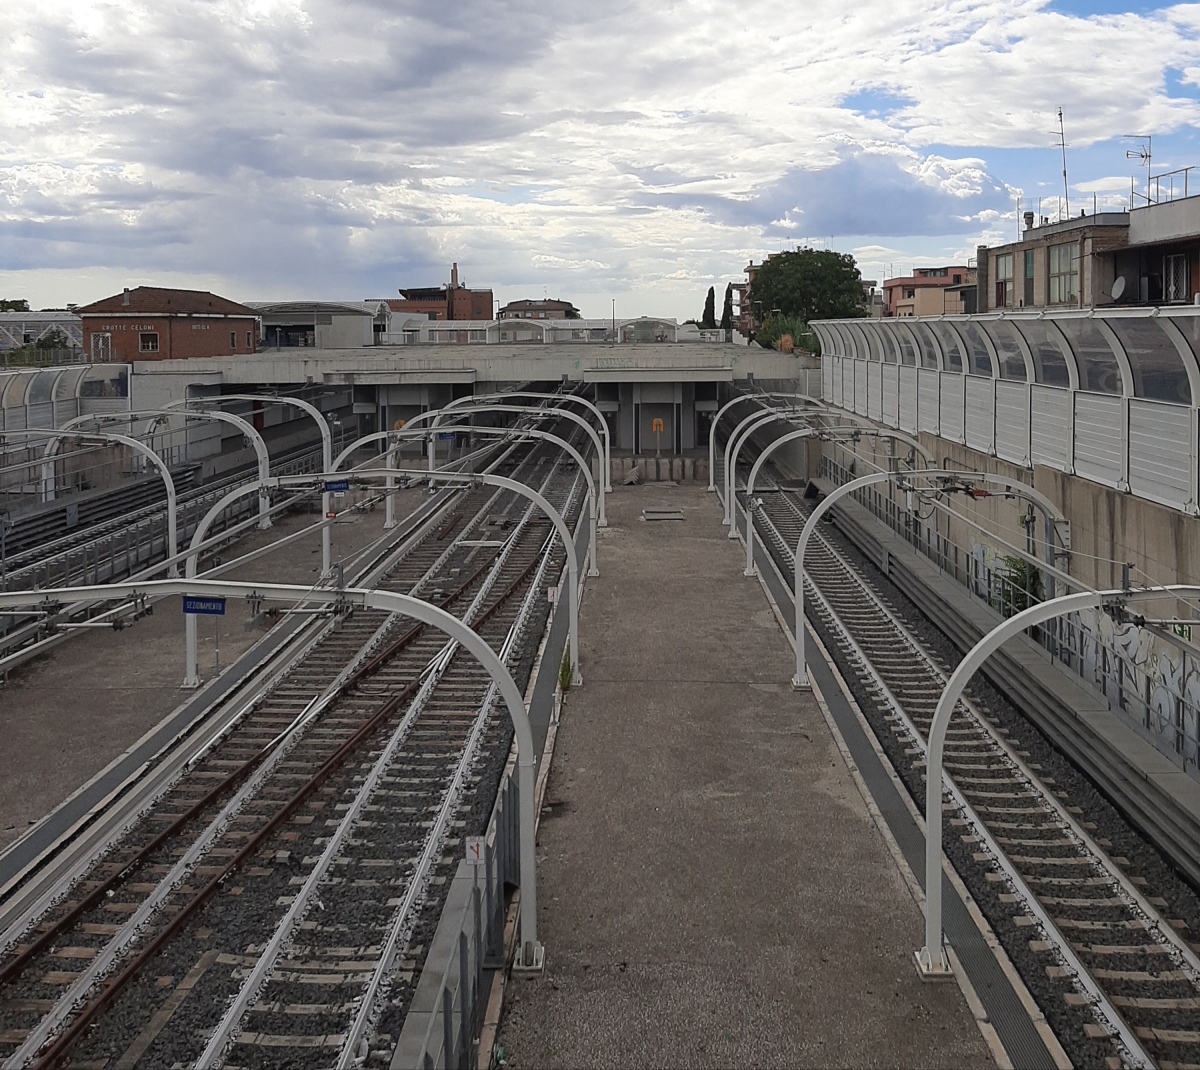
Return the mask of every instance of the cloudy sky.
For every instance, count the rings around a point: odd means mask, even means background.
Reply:
[[[136,283],[195,286],[241,299],[377,297],[446,280],[453,260],[469,285],[492,287],[501,300],[548,295],[571,299],[588,315],[636,315],[699,316],[706,287],[741,277],[746,261],[800,242],[854,252],[867,278],[965,259],[978,243],[1014,237],[1019,202],[1053,216],[1062,192],[1056,109],[1065,111],[1071,208],[1127,205],[1131,176],[1146,180],[1128,134],[1152,134],[1154,172],[1200,163],[1200,3],[1160,7],[1129,0],[859,0],[656,0],[469,0],[440,4],[387,0],[41,0],[6,4],[0,44],[0,297],[28,297],[35,307],[89,301]]]

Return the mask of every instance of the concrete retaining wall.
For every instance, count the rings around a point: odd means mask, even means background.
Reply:
[[[699,458],[676,456],[613,457],[611,461],[611,482],[615,485],[621,484],[628,478],[635,467],[639,470],[641,482],[665,482],[672,481],[678,483],[701,481],[708,482],[708,461],[706,457]]]

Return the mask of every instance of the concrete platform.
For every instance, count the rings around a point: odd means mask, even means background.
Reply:
[[[560,727],[539,838],[541,936],[548,950],[544,976],[511,981],[498,1042],[510,1067],[759,1066],[991,1066],[991,1054],[957,985],[921,983],[910,958],[921,941],[921,917],[916,903],[812,696],[791,692],[792,654],[757,581],[742,577],[741,545],[726,539],[716,498],[697,485],[614,488],[600,545],[601,577],[588,581],[581,622],[584,687],[570,693]],[[678,505],[684,521],[642,521],[641,509]]]

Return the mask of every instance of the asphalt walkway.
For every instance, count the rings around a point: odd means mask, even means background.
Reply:
[[[727,540],[715,496],[694,485],[614,488],[600,545],[601,577],[589,580],[581,618],[583,688],[570,693],[558,734],[539,840],[540,935],[548,951],[544,975],[510,983],[498,1044],[509,1067],[776,1066],[992,1066],[991,1058],[957,985],[921,983],[911,960],[922,934],[918,908],[812,697],[791,691],[792,653],[756,580],[742,577],[742,544]],[[684,521],[642,521],[643,507],[681,506]]]

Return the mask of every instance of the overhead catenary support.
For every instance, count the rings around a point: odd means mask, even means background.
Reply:
[[[541,969],[544,951],[537,937],[535,813],[536,758],[530,720],[520,691],[502,660],[474,630],[443,609],[412,596],[373,588],[314,588],[297,585],[206,580],[202,578],[129,582],[81,587],[57,588],[50,592],[0,592],[0,610],[35,606],[50,599],[57,604],[72,604],[116,598],[169,596],[193,594],[255,599],[288,603],[305,603],[342,608],[360,607],[407,616],[440,630],[461,645],[481,663],[498,687],[512,723],[517,749],[521,902],[519,907],[520,939],[518,966],[529,971]]]
[[[766,460],[776,449],[789,442],[817,435],[834,439],[867,435],[895,440],[907,444],[914,453],[920,453],[929,468],[935,467],[935,461],[918,441],[903,433],[885,430],[860,431],[856,428],[831,428],[823,429],[805,428],[785,434],[769,443],[759,455],[752,467],[747,481],[746,534],[745,538],[746,554],[744,575],[750,577],[756,574],[753,556],[755,539],[753,520],[754,507],[753,494],[758,473]]]
[[[548,432],[530,428],[497,428],[457,425],[440,429],[460,433],[474,432],[478,434],[512,438],[530,437],[551,442],[559,447],[571,457],[579,468],[586,484],[590,526],[589,565],[588,575],[594,577],[599,575],[596,539],[597,517],[597,488],[588,465],[580,453],[565,440]],[[427,429],[406,427],[398,431],[377,432],[361,437],[344,449],[334,460],[333,471],[337,471],[345,460],[362,445],[395,437],[422,437],[428,433]],[[422,471],[425,477],[442,481],[446,475],[445,469],[435,469],[432,473],[428,470]],[[386,471],[383,469],[370,469],[370,471]],[[355,473],[366,469],[356,468]]]
[[[603,462],[605,466],[603,476],[604,489],[606,493],[612,490],[610,474],[611,470],[611,437],[606,418],[596,403],[581,395],[573,394],[557,394],[529,391],[517,390],[493,392],[481,395],[471,395],[451,401],[443,407],[444,411],[472,404],[477,404],[509,398],[530,398],[574,403],[582,405],[595,415],[604,441]]]
[[[461,408],[448,407],[428,410],[406,422],[404,431],[412,430],[417,424],[430,421],[429,431],[432,435],[446,428],[438,422],[444,417],[460,417],[467,414]],[[486,411],[513,413],[545,418],[552,414],[552,410],[531,406],[524,406],[490,403],[481,403],[471,408],[469,414]],[[568,419],[582,427],[591,439],[596,452],[598,468],[603,466],[605,453],[600,437],[587,421],[576,413],[564,410],[555,410],[553,415]],[[598,508],[597,527],[607,527],[605,511],[605,473],[601,471],[597,491]],[[435,471],[434,454],[430,451],[430,471]],[[479,432],[485,430],[469,424],[470,431]],[[509,428],[505,431],[524,430],[519,428]]]
[[[963,658],[948,680],[934,713],[928,733],[926,779],[925,945],[916,955],[919,970],[925,976],[943,976],[951,973],[944,947],[942,919],[942,814],[944,742],[953,710],[969,680],[993,652],[1009,639],[1029,628],[1066,614],[1086,609],[1099,609],[1107,605],[1122,605],[1200,592],[1200,587],[1192,585],[1170,585],[1158,588],[1126,591],[1080,592],[1062,596],[1034,605],[999,624],[979,640]]]
[[[751,414],[738,423],[726,443],[724,454],[724,473],[725,512],[724,523],[730,528],[728,538],[737,538],[734,505],[736,497],[736,466],[741,447],[756,430],[778,420],[788,421],[810,415],[810,410],[795,408],[767,410]]]
[[[60,430],[87,422],[131,422],[140,418],[148,419],[146,432],[152,436],[158,423],[175,415],[196,419],[208,419],[237,427],[254,448],[258,465],[259,480],[266,480],[269,475],[270,460],[265,442],[260,433],[247,421],[235,414],[208,410],[197,412],[187,411],[176,408],[164,408],[108,413],[88,414],[68,420]],[[259,528],[265,530],[271,526],[269,498],[264,493],[259,499]],[[48,457],[51,452],[48,446]]]
[[[53,487],[53,462],[50,447],[57,449],[57,445],[65,437],[75,438],[86,441],[125,445],[147,459],[159,472],[165,484],[167,499],[167,539],[166,556],[171,559],[178,550],[178,514],[176,490],[167,464],[150,446],[130,436],[108,432],[84,432],[61,428],[57,430],[7,430],[1,433],[3,437],[21,436],[26,437],[51,438],[42,462],[44,480],[46,463],[51,466],[50,479]],[[177,575],[177,565],[172,563],[167,571],[169,576]],[[48,463],[46,457],[52,458]]]
[[[756,393],[752,394],[738,394],[719,408],[714,415],[709,428],[709,483],[707,489],[710,493],[716,491],[715,476],[715,461],[717,428],[722,416],[732,407],[743,402],[758,402],[762,404],[766,399],[781,396],[767,393]],[[785,397],[811,402],[816,410],[821,411],[827,408],[820,399],[801,394],[789,395]]]
[[[186,419],[211,419],[237,427],[254,448],[257,459],[259,480],[265,483],[270,474],[270,458],[263,436],[249,421],[238,415],[213,409],[194,410],[186,406],[205,399],[189,399],[182,401],[170,403],[164,409],[156,411],[148,410],[126,415],[152,415],[149,429],[176,414],[181,415]],[[259,529],[265,530],[271,527],[269,496],[264,491],[259,497]]]
[[[198,571],[199,554],[211,525],[228,507],[241,498],[254,494],[260,494],[265,490],[278,485],[278,479],[269,477],[265,484],[260,480],[233,488],[212,505],[197,525],[192,537],[185,562],[185,577],[190,580],[196,578]],[[198,688],[202,682],[198,666],[198,626],[195,614],[185,613],[185,673],[182,687],[191,689]]]
[[[1058,531],[1048,511],[1053,508],[1053,503],[1024,483],[988,473],[936,469],[932,470],[913,470],[906,472],[875,472],[856,478],[838,487],[817,504],[807,519],[798,541],[793,563],[796,618],[795,644],[796,670],[792,683],[796,690],[807,690],[811,686],[808,678],[805,647],[804,572],[804,556],[809,542],[819,520],[841,499],[868,486],[903,479],[927,479],[933,482],[961,483],[965,481],[984,482],[1002,486],[1009,492],[1032,501],[1047,512],[1047,530],[1049,539],[1053,539],[1051,532]],[[1053,568],[1054,548],[1052,540],[1047,547],[1047,555]]]
[[[484,473],[450,473],[438,471],[438,480],[466,485],[489,485],[512,491],[532,501],[549,519],[563,543],[568,573],[568,625],[570,662],[573,684],[583,685],[579,659],[578,622],[580,595],[579,567],[574,541],[563,517],[539,492],[525,484],[505,477]],[[370,482],[399,477],[409,480],[421,480],[429,476],[422,468],[353,469],[345,473],[335,470],[325,473],[269,478],[268,487],[300,487],[321,484],[330,479],[348,476],[355,481]],[[257,491],[258,484],[248,484],[233,489],[210,508],[194,533],[185,568],[186,577],[196,577],[198,569],[198,555],[208,529],[216,518],[237,499]],[[197,633],[195,619],[188,613],[185,622],[185,668],[184,687],[199,687]]]
[[[292,396],[233,394],[180,400],[169,403],[164,407],[168,409],[195,404],[210,404],[230,401],[285,405],[300,409],[316,422],[322,441],[322,468],[326,471],[332,471],[332,433],[328,422],[323,413],[309,401]],[[328,575],[331,569],[331,528],[327,525],[321,529],[321,575]],[[322,491],[322,514],[327,516],[331,509],[331,495],[329,491]],[[391,498],[387,501],[391,507]]]

